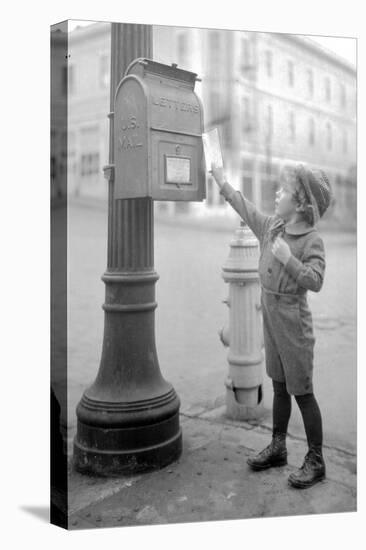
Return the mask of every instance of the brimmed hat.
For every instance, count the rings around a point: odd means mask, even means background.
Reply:
[[[317,223],[329,206],[332,198],[332,193],[329,181],[325,173],[321,170],[311,169],[301,164],[296,167],[296,174],[300,182],[303,186],[308,200],[312,207],[314,216],[314,223]]]

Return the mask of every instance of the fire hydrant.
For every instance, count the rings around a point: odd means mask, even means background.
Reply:
[[[229,325],[224,327],[219,333],[222,343],[229,348],[228,356],[229,372],[225,381],[226,391],[226,415],[230,418],[241,420],[258,419],[263,413],[262,367],[263,361],[260,295],[258,270],[259,252],[258,241],[248,227],[242,222],[240,228],[236,230],[234,238],[230,244],[230,253],[222,269],[222,275],[225,282],[229,283],[229,298],[223,302],[229,307]]]

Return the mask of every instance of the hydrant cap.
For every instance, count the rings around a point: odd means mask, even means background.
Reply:
[[[247,226],[241,224],[240,228],[236,229],[234,238],[230,243],[230,249],[228,257],[223,267],[223,272],[240,272],[244,273],[249,272],[258,272],[259,254],[258,242],[251,231]]]

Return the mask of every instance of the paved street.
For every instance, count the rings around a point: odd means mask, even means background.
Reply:
[[[213,411],[219,415],[225,400],[224,380],[227,372],[226,349],[221,345],[217,332],[227,320],[227,307],[221,302],[227,296],[227,287],[221,277],[221,267],[229,251],[229,243],[235,227],[232,221],[228,221],[227,231],[216,231],[205,226],[189,228],[182,224],[155,222],[155,267],[160,276],[157,286],[156,338],[159,361],[163,376],[172,383],[181,399],[181,412],[188,415]],[[314,387],[322,411],[326,445],[355,452],[356,448],[356,239],[353,233],[323,233],[327,255],[327,268],[324,286],[319,294],[309,293],[309,302],[313,312],[316,339]],[[75,408],[84,390],[94,379],[98,369],[102,345],[104,286],[100,278],[106,267],[106,238],[107,216],[104,208],[92,208],[80,205],[71,205],[69,212],[69,274],[68,349],[69,416],[70,436],[75,432]],[[270,382],[264,373],[264,403],[267,410],[263,425],[270,427],[271,387]],[[304,437],[300,416],[295,401],[289,432]]]

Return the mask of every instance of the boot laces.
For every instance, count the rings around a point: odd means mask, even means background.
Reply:
[[[320,463],[319,457],[316,452],[312,449],[310,449],[306,455],[304,459],[303,465],[301,467],[302,470],[306,470],[313,467],[318,467]]]
[[[273,449],[273,442],[272,442],[260,452],[259,455],[260,456],[265,458],[272,453]]]
[[[261,457],[266,458],[270,455],[274,453],[277,453],[283,449],[281,449],[282,445],[282,441],[278,438],[274,437],[272,440],[259,454]]]

